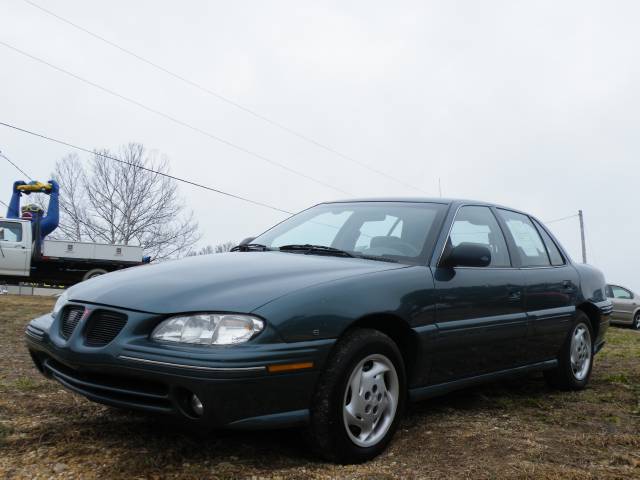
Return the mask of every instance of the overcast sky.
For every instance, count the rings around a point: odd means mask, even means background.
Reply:
[[[0,0],[0,40],[196,127],[336,187],[332,189],[290,173],[71,78],[0,45],[0,120],[90,148],[114,148],[134,140],[169,157],[172,173],[294,212],[329,199],[369,196],[437,196],[440,177],[444,196],[492,201],[525,210],[546,221],[584,211],[589,262],[603,269],[609,281],[629,286],[640,293],[640,264],[637,247],[640,230],[640,134],[639,1],[443,1],[438,2],[324,1],[128,1],[32,0],[48,9],[175,72],[353,158],[420,188],[415,190],[304,141],[158,71],[44,13],[21,0]],[[205,191],[180,186],[182,195],[198,217],[205,244],[215,244],[256,234],[284,218],[283,214]],[[0,127],[0,149],[35,178],[46,181],[56,160],[73,150]],[[578,220],[574,218],[549,225],[575,259],[581,258]],[[3,202],[9,200],[12,181],[22,176],[0,158]]]

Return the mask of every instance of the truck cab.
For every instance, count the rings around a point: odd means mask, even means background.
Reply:
[[[66,240],[54,240],[45,238],[58,227],[59,222],[58,183],[51,179],[47,184],[34,181],[28,184],[23,181],[14,182],[13,192],[8,208],[6,218],[0,218],[0,284],[7,282],[26,282],[59,286],[68,286],[109,272],[150,262],[149,257],[142,257],[142,246],[103,244]],[[43,209],[37,205],[19,206],[22,193],[42,192],[51,196],[45,216]]]
[[[0,275],[6,275],[20,277],[28,277],[30,274],[30,270],[32,251],[32,239],[31,222],[18,219],[8,219],[0,218]]]

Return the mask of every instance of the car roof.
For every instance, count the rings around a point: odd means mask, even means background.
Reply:
[[[473,205],[494,207],[512,211],[518,213],[531,217],[541,224],[545,224],[535,216],[527,212],[511,207],[495,203],[484,201],[467,199],[455,198],[425,197],[372,197],[368,198],[359,198],[336,200],[322,202],[319,204],[349,203],[368,202],[382,202],[415,203],[435,203],[447,205],[456,208],[462,205]]]
[[[489,202],[476,200],[452,198],[428,197],[370,197],[368,198],[359,198],[335,200],[323,202],[323,204],[342,203],[375,202],[387,202],[410,203],[436,203],[450,205],[468,204],[492,206],[496,207],[505,208],[516,211],[518,210]]]

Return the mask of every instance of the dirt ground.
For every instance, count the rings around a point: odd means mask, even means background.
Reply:
[[[0,295],[0,478],[301,478],[446,478],[497,479],[508,478],[583,479],[628,478],[640,479],[640,333],[626,329],[610,328],[606,349],[597,357],[590,387],[582,392],[565,393],[548,390],[539,374],[529,378],[470,389],[411,406],[389,450],[374,461],[362,465],[340,466],[324,463],[309,455],[299,431],[245,432],[224,432],[204,437],[182,432],[157,417],[125,412],[91,403],[41,376],[31,364],[22,336],[27,320],[51,310],[52,299]]]

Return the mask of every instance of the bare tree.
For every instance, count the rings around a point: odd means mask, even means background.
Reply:
[[[84,231],[88,224],[87,215],[87,201],[85,193],[85,187],[86,175],[85,170],[77,154],[73,153],[64,157],[56,163],[54,176],[60,185],[60,223],[58,229],[53,235],[66,238],[77,241],[81,241],[85,239]]]
[[[214,249],[214,253],[222,253],[230,251],[232,248],[236,246],[235,242],[228,241],[221,244],[216,245]]]
[[[197,250],[191,251],[186,255],[189,256],[207,255],[215,253],[222,253],[230,251],[236,244],[235,242],[228,241],[221,244],[219,244],[214,247],[207,245]]]
[[[155,259],[182,256],[199,240],[198,227],[191,211],[187,209],[178,194],[176,181],[152,171],[168,174],[169,168],[167,159],[157,159],[155,155],[147,153],[141,144],[132,143],[122,147],[117,154],[105,149],[96,152],[86,168],[75,154],[68,155],[56,163],[54,176],[60,183],[60,207],[61,219],[59,230],[65,237],[78,241],[87,241],[112,244],[141,245],[145,253]],[[104,157],[117,157],[127,163],[119,163]]]

